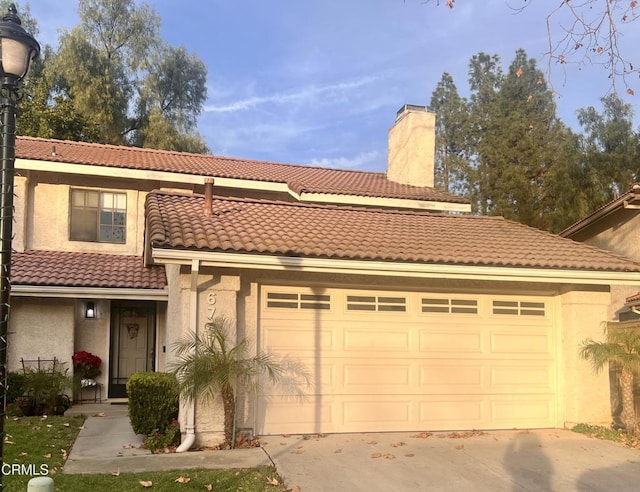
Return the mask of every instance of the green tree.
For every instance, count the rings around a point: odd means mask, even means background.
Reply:
[[[28,135],[178,150],[201,152],[208,150],[196,127],[197,120],[206,99],[206,68],[197,55],[188,53],[184,48],[171,47],[161,40],[159,34],[160,18],[149,5],[131,0],[79,0],[79,25],[61,35],[58,52],[48,49],[41,68],[35,67],[25,101],[21,106],[23,114],[19,130]]]
[[[606,341],[598,342],[589,338],[583,341],[580,348],[580,357],[591,362],[594,372],[598,373],[611,362],[618,364],[621,370],[619,378],[622,396],[622,408],[621,419],[626,428],[627,433],[635,435],[637,430],[633,390],[634,380],[634,371],[640,367],[640,332],[633,329],[606,329]]]
[[[259,391],[261,378],[266,376],[270,383],[282,386],[288,394],[304,395],[302,388],[310,386],[310,377],[306,369],[302,364],[288,359],[278,360],[270,354],[261,353],[250,355],[251,344],[247,338],[242,338],[235,343],[230,322],[220,316],[206,325],[202,333],[191,333],[178,341],[173,346],[178,360],[170,366],[179,381],[181,395],[193,402],[197,396],[204,404],[214,402],[219,395],[222,399],[224,414],[224,425],[225,445],[229,447],[233,446],[236,405],[236,395],[239,388],[248,388],[255,392]]]
[[[470,165],[467,156],[467,129],[469,115],[467,101],[459,95],[457,88],[450,74],[444,73],[432,95],[429,110],[436,114],[435,173],[435,186],[449,192],[468,196],[470,192]]]
[[[581,145],[587,171],[593,177],[592,200],[592,209],[597,208],[613,198],[627,191],[633,183],[639,179],[639,170],[638,166],[640,139],[637,133],[633,129],[633,120],[634,114],[632,106],[623,102],[616,94],[609,94],[601,99],[603,110],[601,114],[593,107],[578,110],[578,120],[583,129],[583,136],[581,140]]]
[[[524,50],[517,50],[515,58],[501,82],[493,100],[488,107],[488,115],[482,133],[478,153],[485,167],[487,213],[504,216],[538,228],[548,228],[548,221],[544,208],[545,196],[545,179],[548,173],[559,161],[560,151],[565,143],[565,127],[556,116],[556,109],[552,93],[547,86],[542,73],[538,70],[534,59],[528,58]]]
[[[484,145],[491,146],[485,139],[485,133],[490,127],[492,119],[491,109],[496,99],[498,90],[503,80],[503,75],[499,55],[490,55],[482,52],[473,56],[469,63],[468,80],[471,92],[470,101],[470,111],[467,137],[469,142],[472,173],[470,175],[470,198],[472,202],[474,211],[483,214],[488,213],[489,207],[488,199],[489,189],[489,163],[483,154]]]

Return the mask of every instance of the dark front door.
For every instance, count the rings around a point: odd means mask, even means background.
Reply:
[[[110,370],[108,396],[112,398],[121,398],[126,397],[126,383],[129,376],[135,372],[155,370],[154,364],[155,360],[155,302],[135,302],[112,302],[110,350]]]

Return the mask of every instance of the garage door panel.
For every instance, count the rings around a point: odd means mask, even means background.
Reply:
[[[410,390],[412,381],[411,373],[412,371],[412,365],[407,363],[395,365],[391,364],[377,364],[373,363],[365,364],[356,364],[348,363],[343,366],[344,374],[344,390],[346,393],[355,392],[361,393],[366,391],[386,394],[395,392],[406,393]]]
[[[391,351],[395,350],[406,351],[411,349],[411,337],[406,327],[402,330],[384,330],[367,328],[357,329],[346,327],[344,331],[344,351],[350,353],[356,353],[360,351]]]
[[[263,402],[259,407],[260,421],[264,423],[262,428],[258,427],[257,431],[261,434],[336,432],[340,431],[335,425],[334,409],[336,404],[335,397],[312,395],[301,401],[289,398],[277,397],[271,397],[267,403]]]
[[[364,432],[369,430],[384,431],[405,430],[414,426],[412,419],[412,409],[413,403],[411,399],[396,396],[391,398],[370,397],[366,398],[351,399],[345,398],[342,404],[342,412],[343,418],[341,427],[345,431],[349,429],[353,432]]]
[[[515,332],[495,331],[491,334],[491,352],[497,354],[525,354],[529,355],[536,354],[549,354],[551,350],[550,338],[548,333],[524,333],[516,327]]]
[[[483,366],[479,363],[472,365],[461,365],[449,363],[441,365],[434,364],[422,365],[420,368],[420,387],[423,392],[430,393],[448,393],[471,392],[482,391],[483,381],[482,375],[483,371]]]
[[[480,428],[483,421],[483,410],[484,402],[482,396],[477,396],[473,397],[469,396],[448,396],[443,398],[442,396],[433,396],[428,398],[424,398],[419,401],[419,413],[420,423],[423,429],[438,430],[465,429]]]
[[[506,364],[501,366],[492,365],[490,372],[491,389],[497,392],[506,392],[514,394],[525,392],[525,393],[538,392],[550,392],[552,389],[552,378],[553,374],[550,367],[546,364],[541,364],[538,366],[533,366],[523,367],[517,364]]]
[[[265,325],[263,334],[264,346],[266,350],[272,353],[278,353],[283,354],[295,352],[300,353],[321,351],[326,352],[332,352],[336,350],[336,341],[334,331],[327,329],[323,329],[303,328],[299,326],[288,328],[270,327],[269,325]]]
[[[490,418],[498,428],[525,427],[547,427],[552,426],[554,395],[551,394],[526,397],[500,397],[496,396],[492,397],[490,404],[491,413]]]
[[[420,330],[420,344],[419,348],[421,352],[432,353],[442,352],[446,354],[454,353],[477,354],[482,352],[483,337],[479,331],[463,331],[453,329],[449,330]]]

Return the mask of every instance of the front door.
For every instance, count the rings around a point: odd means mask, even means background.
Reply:
[[[108,397],[113,398],[121,398],[126,397],[126,383],[129,376],[135,372],[144,371],[153,371],[155,359],[155,302],[115,302],[112,305],[111,332],[110,369]]]

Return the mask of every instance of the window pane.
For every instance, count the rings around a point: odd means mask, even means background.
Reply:
[[[125,243],[126,241],[126,229],[123,227],[114,227],[113,232],[113,242],[118,243]]]
[[[112,225],[113,217],[113,213],[109,211],[101,210],[100,215],[100,225],[103,226],[110,226]]]
[[[85,192],[82,190],[73,190],[72,193],[71,197],[72,207],[84,207],[85,203]]]
[[[85,206],[94,208],[98,208],[99,202],[99,192],[85,190],[84,193],[86,198],[85,202]]]
[[[93,210],[80,208],[74,208],[71,213],[70,236],[70,240],[83,241],[97,241],[97,210]]]
[[[107,208],[112,209],[114,205],[113,194],[111,193],[102,193],[101,196],[101,207],[103,208]]]

